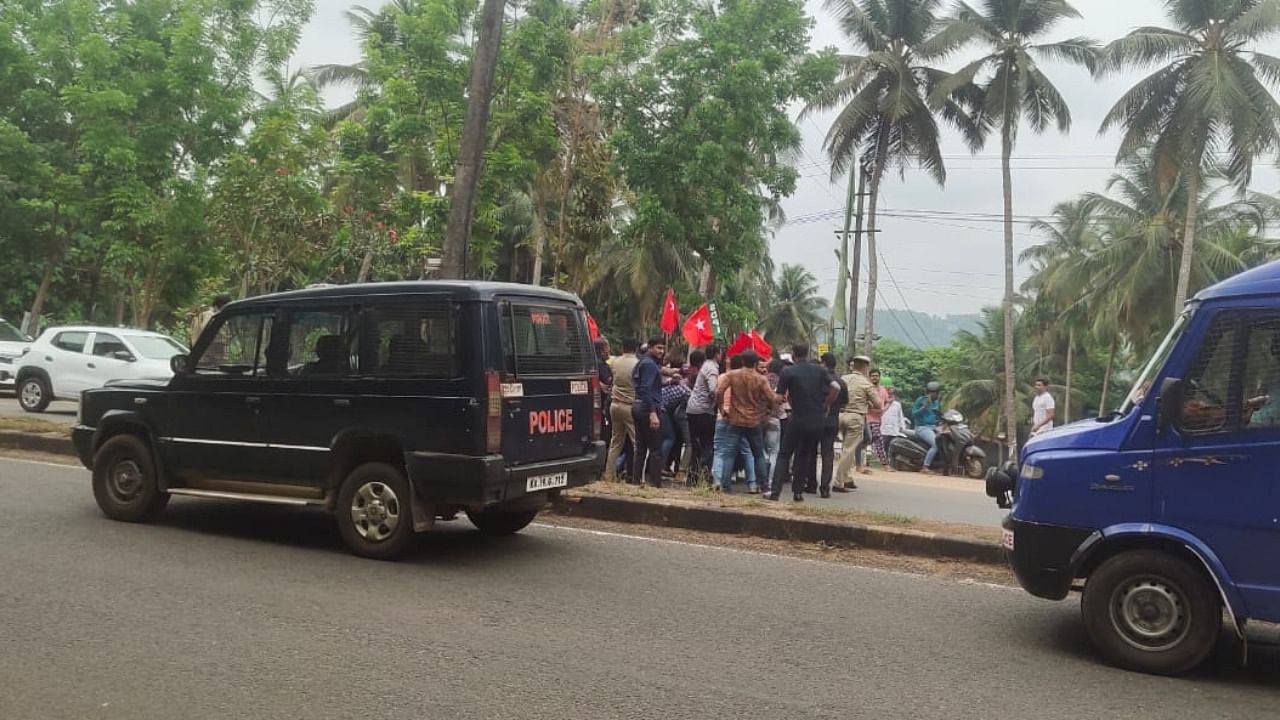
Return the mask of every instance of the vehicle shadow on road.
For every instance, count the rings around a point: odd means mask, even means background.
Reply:
[[[333,515],[318,509],[252,504],[232,501],[202,500],[174,500],[153,524],[180,531],[266,543],[294,548],[348,554]],[[554,553],[563,542],[525,534],[496,538],[481,535],[461,514],[455,521],[438,521],[431,532],[419,534],[414,545],[399,562],[409,564],[439,567],[466,565],[482,567],[487,564],[504,565],[527,562],[547,553]]]
[[[1253,687],[1270,690],[1280,675],[1280,648],[1250,644],[1248,667],[1241,666],[1241,645],[1234,632],[1226,628],[1224,618],[1224,629],[1212,654],[1199,668],[1186,676],[1185,680],[1200,683],[1212,683],[1234,688]],[[1077,613],[1037,613],[1026,613],[1009,627],[1009,637],[1016,642],[1061,656],[1065,659],[1082,661],[1095,664],[1103,662],[1089,639]],[[1078,595],[1074,595],[1064,602],[1079,603]]]

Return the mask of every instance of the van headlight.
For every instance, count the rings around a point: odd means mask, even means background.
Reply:
[[[1026,463],[1022,467],[1019,475],[1020,479],[1031,480],[1037,480],[1043,477],[1044,473],[1043,468],[1030,463]]]

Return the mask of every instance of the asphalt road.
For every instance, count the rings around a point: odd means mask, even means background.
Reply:
[[[893,513],[924,519],[997,527],[1008,511],[999,509],[994,500],[985,495],[985,482],[966,478],[931,477],[915,473],[888,473],[882,470],[875,470],[873,476],[856,476],[858,489],[848,493],[833,493],[829,500],[811,497],[805,498],[824,505],[829,503],[845,509]],[[782,497],[789,497],[789,486]]]
[[[16,397],[11,391],[0,391],[0,417],[25,417],[66,424],[68,426],[75,424],[78,411],[78,403],[65,401],[52,402],[47,410],[43,413],[26,413],[18,404]]]
[[[70,718],[389,718],[594,720],[612,718],[913,718],[1261,718],[1275,713],[1280,655],[1255,655],[1249,670],[1239,669],[1227,638],[1207,668],[1189,679],[1152,678],[1111,669],[1097,662],[1083,636],[1075,604],[1039,602],[1016,590],[719,548],[540,526],[503,541],[482,538],[463,522],[425,538],[409,559],[396,564],[361,560],[342,551],[331,518],[321,512],[176,499],[157,525],[127,525],[99,516],[83,470],[0,459],[0,717],[8,720]]]

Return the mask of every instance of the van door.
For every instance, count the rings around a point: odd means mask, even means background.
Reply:
[[[1153,513],[1157,521],[1186,530],[1209,544],[1239,587],[1251,617],[1280,621],[1280,539],[1280,418],[1280,314],[1272,310],[1223,310],[1201,321],[1205,329],[1198,353],[1182,374],[1185,390],[1180,422],[1157,438],[1154,457],[1156,486]]]
[[[589,451],[593,436],[594,357],[584,311],[576,305],[543,299],[501,299],[497,304],[504,365],[502,380],[503,409],[502,452],[509,465],[515,465],[581,456]]]

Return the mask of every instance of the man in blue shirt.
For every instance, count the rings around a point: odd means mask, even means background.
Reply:
[[[653,487],[662,487],[662,432],[664,411],[662,400],[662,374],[661,363],[665,354],[665,341],[659,337],[650,339],[647,345],[647,350],[633,371],[636,400],[632,407],[635,430],[634,454],[632,460],[631,484],[638,484],[644,481]]]
[[[940,384],[936,382],[929,382],[926,387],[926,394],[918,398],[913,405],[912,416],[913,426],[918,437],[928,443],[929,447],[924,459],[923,472],[927,474],[932,474],[931,467],[937,455],[937,426],[941,418]]]

